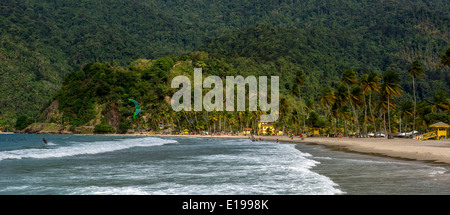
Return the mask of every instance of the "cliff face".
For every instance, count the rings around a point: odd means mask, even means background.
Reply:
[[[69,116],[64,116],[64,112],[60,112],[59,101],[58,99],[55,99],[41,114],[40,118],[42,119],[40,123],[33,123],[25,129],[23,131],[19,131],[19,133],[27,133],[50,134],[87,134],[94,133],[95,126],[101,124],[102,122],[117,129],[119,125],[120,117],[121,117],[114,104],[111,108],[105,108],[106,104],[96,104],[95,109],[95,117],[88,122],[83,125],[75,125],[71,123]]]
[[[44,122],[54,122],[58,121],[61,122],[61,115],[58,109],[59,107],[59,101],[58,99],[54,99],[49,106],[42,111],[40,118],[44,120]]]
[[[114,127],[117,128],[119,124],[120,118],[119,112],[113,107],[104,115],[106,123],[109,125]]]

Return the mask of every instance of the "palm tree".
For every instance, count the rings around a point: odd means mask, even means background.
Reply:
[[[357,86],[353,86],[351,89],[350,99],[354,106],[355,112],[360,108],[363,100],[362,96],[364,95],[360,86],[356,85]],[[359,125],[358,114],[356,113],[354,121],[356,121],[358,126],[357,127],[358,133],[361,133]],[[355,128],[354,130],[356,130]]]
[[[413,136],[414,134],[415,129],[416,113],[416,106],[417,102],[416,99],[415,80],[416,78],[424,76],[423,75],[423,70],[421,65],[419,61],[417,60],[413,62],[409,70],[408,70],[410,75],[412,79],[413,89],[414,101],[413,120]]]
[[[239,122],[239,129],[240,131],[244,131],[244,129],[242,123],[244,120],[244,112],[242,111],[238,111],[237,114],[237,118]]]
[[[436,91],[433,97],[433,101],[430,103],[432,104],[431,109],[435,113],[437,109],[439,109],[443,111],[449,111],[450,109],[450,100],[448,97],[447,93],[443,90],[440,90]]]
[[[294,81],[293,93],[297,96],[298,96],[300,104],[300,107],[302,115],[304,127],[304,130],[306,130],[306,125],[305,116],[303,108],[303,102],[301,96],[301,87],[306,84],[305,83],[306,76],[303,70],[298,70],[296,73]],[[299,123],[299,127],[301,127],[300,124],[300,120]],[[298,113],[300,112],[298,111],[297,111]]]
[[[299,123],[300,121],[300,114],[298,114],[298,110],[297,109],[293,109],[292,111],[291,118],[292,116],[292,120],[291,120],[294,126],[294,130],[293,128],[295,134],[297,134],[301,131],[299,130],[297,130],[297,126],[294,125],[299,124],[301,123]]]
[[[261,115],[265,114],[266,113],[258,109],[255,113],[256,113],[256,118],[259,119],[260,119]],[[258,133],[258,121],[260,120],[255,120],[255,122],[253,126],[253,130],[257,133]]]
[[[369,74],[362,74],[361,77],[361,88],[363,92],[364,104],[364,134],[368,135],[367,134],[367,107],[366,96],[368,91],[371,91],[369,81]],[[369,104],[370,106],[370,102],[369,100]]]
[[[390,113],[390,109],[391,103],[390,105],[390,100],[396,96],[397,96],[401,95],[402,89],[400,85],[398,84],[400,81],[400,77],[395,71],[389,70],[384,73],[382,85],[381,84],[382,95],[387,99],[387,103],[388,119],[389,133],[391,133]]]
[[[380,84],[381,78],[375,72],[371,72],[368,76],[367,82],[367,86],[365,89],[370,92],[369,95],[369,111],[371,115],[371,119],[373,120],[374,132],[376,132],[376,123],[373,112],[372,107],[372,96],[373,92],[380,92],[380,88],[381,82]]]
[[[446,53],[441,54],[441,57],[438,65],[441,65],[450,67],[450,47],[448,47],[446,51],[444,52]]]
[[[332,115],[331,108],[335,103],[336,99],[334,92],[332,88],[328,86],[329,87],[326,87],[322,88],[320,99],[321,106],[327,110],[327,116],[329,113],[330,117]],[[335,132],[336,131],[336,127],[335,120],[334,121],[332,117],[331,118]]]
[[[286,98],[284,97],[283,96],[280,100],[279,108],[281,121],[280,122],[282,123],[282,127],[283,135],[285,134],[286,121],[288,112],[289,104]]]
[[[347,103],[347,102],[349,98],[347,92],[346,93],[347,89],[342,83],[337,86],[335,94],[336,99],[334,104],[333,107],[333,111],[335,116],[337,120],[343,116],[344,116],[343,112],[347,111],[348,108]],[[347,133],[346,130],[346,123],[344,124],[345,128],[345,134]],[[346,106],[346,110],[342,111],[344,106]],[[343,119],[346,121],[346,118]],[[345,116],[347,116],[346,113]],[[340,121],[336,122],[339,123],[339,122]],[[336,136],[336,131],[335,134]]]
[[[322,90],[320,98],[320,102],[322,107],[326,109],[328,114],[330,114],[331,113],[330,108],[335,102],[336,98],[333,90],[331,87],[327,86],[327,87],[322,88]]]
[[[362,74],[361,77],[361,83],[360,83],[362,91],[363,91],[364,105],[364,133],[367,134],[367,111],[366,94],[368,90],[369,92],[368,87],[368,79],[369,75],[367,74]]]
[[[413,115],[413,106],[414,106],[412,101],[410,100],[404,100],[399,107],[400,115],[401,118],[404,118],[405,124],[405,133],[407,130],[408,120],[408,116],[409,117]],[[414,129],[413,130],[414,132]]]
[[[345,87],[346,86],[347,88],[349,101],[350,101],[350,105],[352,109],[354,117],[354,125],[355,123],[358,127],[358,131],[359,129],[359,125],[357,121],[357,116],[356,111],[351,98],[350,89],[350,85],[357,84],[357,77],[355,72],[351,69],[348,69],[344,70],[342,79],[341,80]]]
[[[380,90],[380,77],[374,72],[372,72],[368,74],[363,74],[361,77],[361,88],[363,92],[364,104],[364,130],[366,135],[367,133],[367,106],[369,107],[370,119],[371,119],[373,123],[374,133],[376,133],[376,127],[375,120],[372,108],[372,96],[373,92],[379,92]],[[369,98],[368,104],[367,105],[366,98],[368,92]]]
[[[216,131],[216,123],[218,119],[218,115],[217,117],[218,114],[216,110],[214,110],[209,117],[209,121],[210,121],[212,125],[213,123],[213,132],[210,131],[211,134],[214,134]]]
[[[422,101],[417,104],[417,113],[419,117],[418,124],[420,126],[423,128],[425,125],[426,127],[427,122],[425,118],[425,116],[431,113],[433,113],[433,107],[428,105],[428,102],[424,101]],[[420,128],[421,127],[417,128],[420,129]]]

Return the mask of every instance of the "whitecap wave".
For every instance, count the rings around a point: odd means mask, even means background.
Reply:
[[[26,149],[7,151],[0,152],[0,161],[7,159],[14,159],[33,158],[37,159],[50,158],[54,158],[72,156],[86,154],[96,154],[126,149],[134,147],[143,147],[165,145],[163,144],[178,142],[175,140],[162,139],[153,137],[146,137],[142,138],[135,138],[123,139],[108,141],[85,142],[81,143],[74,143],[70,145],[62,146],[55,144],[51,143],[51,146],[57,146],[54,148]]]
[[[245,194],[290,194],[311,195],[318,194],[322,195],[341,194],[346,193],[339,189],[339,185],[335,183],[328,177],[315,172],[311,169],[320,164],[311,154],[297,150],[293,145],[275,145],[270,142],[266,144],[262,143],[253,147],[251,151],[242,150],[237,154],[223,154],[205,155],[197,156],[198,162],[209,163],[210,165],[199,167],[192,167],[188,170],[176,173],[175,175],[181,177],[191,176],[210,178],[221,178],[223,183],[215,184],[206,186],[197,184],[188,186],[175,184],[165,187],[160,187],[154,194],[236,194],[240,195]],[[205,171],[212,167],[216,168],[214,172]],[[237,179],[246,178],[247,184]],[[242,144],[248,144],[243,141]],[[240,144],[236,142],[233,144]]]

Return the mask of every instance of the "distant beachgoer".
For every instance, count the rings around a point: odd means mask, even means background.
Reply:
[[[278,138],[276,143],[280,143],[279,142]]]
[[[43,142],[47,145],[48,145],[47,141],[44,137],[43,139]]]

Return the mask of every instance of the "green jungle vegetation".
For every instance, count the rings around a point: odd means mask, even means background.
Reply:
[[[170,87],[170,82],[175,76],[182,75],[187,76],[193,82],[193,69],[200,66],[203,70],[203,76],[218,75],[225,82],[225,76],[267,75],[277,68],[293,69],[285,76],[280,76],[281,81],[280,119],[273,123],[277,130],[293,133],[308,132],[312,127],[321,128],[322,134],[353,134],[358,132],[365,133],[376,130],[385,130],[391,133],[397,132],[400,125],[405,129],[426,130],[426,126],[437,121],[450,122],[450,99],[446,90],[436,90],[429,100],[415,102],[410,96],[406,96],[401,85],[400,72],[389,70],[379,73],[375,71],[359,75],[352,69],[344,69],[334,88],[327,82],[315,81],[295,64],[287,62],[274,64],[273,62],[262,63],[252,58],[240,57],[226,57],[198,51],[181,56],[168,56],[152,60],[139,59],[124,67],[110,63],[93,63],[85,65],[80,71],[70,73],[52,102],[43,113],[41,121],[67,124],[74,132],[76,126],[95,126],[96,133],[125,133],[129,129],[134,129],[158,131],[169,128],[181,131],[187,130],[197,133],[204,131],[214,132],[221,131],[242,131],[246,128],[251,128],[256,131],[259,118],[264,112],[259,111],[253,112],[248,111],[248,101],[245,111],[183,111],[177,112],[171,109],[170,98],[178,89]],[[415,61],[407,72],[412,75],[408,83],[412,85],[413,76],[418,79],[425,74],[419,61]],[[141,115],[134,120],[133,116],[135,107],[129,98],[139,101],[142,109]],[[449,55],[443,55],[439,63],[448,65]],[[318,83],[317,89],[307,87]],[[211,89],[203,89],[204,95]],[[316,90],[317,97],[310,96]],[[450,47],[446,53],[450,54]],[[56,104],[56,108],[51,108]]]
[[[202,112],[172,113],[167,100],[176,90],[170,88],[170,79],[178,74],[192,75],[193,67],[202,67],[205,76],[216,75],[223,77],[227,75],[280,75],[282,116],[275,124],[278,128],[299,132],[309,126],[320,126],[329,133],[341,127],[347,133],[372,129],[388,122],[386,130],[399,128],[400,118],[404,126],[425,129],[425,125],[437,120],[448,122],[448,95],[450,91],[450,70],[445,62],[450,44],[450,2],[442,0],[358,1],[354,0],[334,1],[204,1],[149,1],[128,0],[122,1],[106,0],[92,1],[8,0],[0,3],[0,81],[0,126],[19,129],[34,121],[62,123],[75,127],[85,125],[96,126],[96,132],[123,132],[130,128],[160,129],[159,124],[169,124],[195,131],[211,129],[221,130],[255,126],[256,118],[248,115],[262,113],[210,113]],[[142,118],[132,119],[133,104],[128,102],[129,97],[139,101],[143,107]],[[383,91],[380,87],[389,80],[398,85],[397,92]],[[374,88],[365,86],[367,79],[376,80],[379,84]]]

